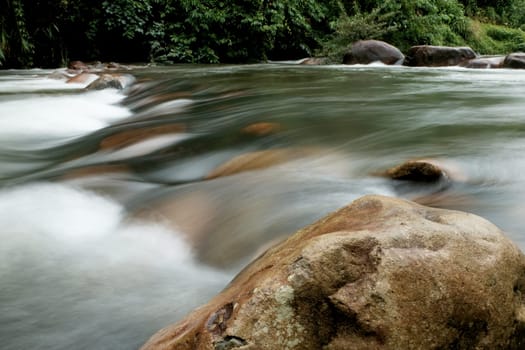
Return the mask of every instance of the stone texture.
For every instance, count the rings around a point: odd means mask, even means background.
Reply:
[[[512,53],[506,56],[501,67],[506,68],[521,69],[525,69],[525,53],[519,52],[517,53]]]
[[[403,64],[409,66],[453,66],[461,64],[477,57],[474,51],[469,47],[453,47],[439,46],[422,45],[418,46],[414,46],[409,49]]]
[[[374,62],[381,62],[388,65],[398,64],[402,64],[404,60],[404,56],[399,49],[385,42],[376,40],[364,40],[353,43],[350,51],[343,56],[343,64],[368,64]]]
[[[525,347],[525,258],[521,251],[492,224],[475,215],[454,211],[424,207],[411,202],[379,196],[367,196],[301,230],[282,243],[271,248],[247,267],[218,295],[207,304],[197,309],[181,321],[158,332],[143,346],[142,350],[173,349],[385,349],[521,349]]]

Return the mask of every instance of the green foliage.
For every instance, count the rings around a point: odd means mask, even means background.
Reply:
[[[525,0],[261,0],[111,0],[88,1],[84,0],[0,0],[0,67],[59,66],[72,59],[91,60],[142,61],[147,60],[170,63],[180,62],[207,63],[230,62],[240,63],[257,61],[301,58],[318,52],[339,58],[351,43],[360,39],[383,39],[404,51],[414,44],[459,45],[468,44],[483,53],[499,50],[523,49],[522,30],[486,26],[482,23],[504,24],[513,28],[525,28]],[[474,17],[476,21],[469,19],[464,13]]]
[[[354,14],[349,16],[341,2],[342,14],[339,19],[331,23],[335,33],[324,43],[322,54],[328,57],[330,61],[339,62],[341,57],[348,51],[352,43],[359,40],[372,39],[382,39],[387,35],[397,29],[397,24],[392,20],[396,13],[395,11],[386,11],[381,7],[376,7],[367,13],[363,13],[359,7],[355,6],[353,10]]]
[[[24,8],[21,0],[2,0],[2,14],[0,18],[0,65],[4,64],[9,67],[21,68],[31,66],[34,47],[30,36],[27,30],[25,19]]]
[[[410,46],[419,44],[438,45],[460,45],[465,43],[465,39],[469,34],[469,23],[464,14],[462,6],[455,1],[443,0],[388,0],[375,2],[371,1],[364,2],[365,6],[361,6],[355,1],[353,8],[342,5],[346,12],[352,11],[351,15],[344,13],[334,25],[335,35],[325,46],[325,51],[330,55],[338,51],[333,48],[347,48],[352,42],[362,39],[378,39],[386,41],[398,47],[402,50],[407,50]],[[369,12],[363,12],[364,7]]]
[[[176,3],[169,1],[158,1],[157,15],[149,32],[152,44],[152,58],[156,60],[176,62],[204,62],[208,63],[225,62],[245,62],[310,54],[318,44],[319,36],[323,35],[327,28],[322,28],[327,16],[333,15],[334,6],[330,1],[322,2],[311,0],[285,0],[275,1],[257,0],[253,1],[241,0],[230,1],[210,0],[199,1],[183,0]]]
[[[512,52],[525,51],[525,32],[520,29],[504,27],[505,26],[490,24],[486,24],[478,22],[473,22],[474,34],[469,43],[473,49],[483,54],[506,54]]]
[[[149,19],[151,16],[151,10],[152,8],[148,1],[113,0],[111,1],[102,1],[102,7],[105,27],[110,31],[115,31],[122,35],[126,39],[133,39],[141,36],[145,33],[145,29]]]
[[[400,49],[405,50],[410,46],[419,44],[436,45],[459,45],[463,43],[463,39],[468,29],[467,19],[464,15],[462,7],[457,2],[445,0],[426,0],[408,1],[410,0],[396,1],[389,0],[385,2],[384,7],[388,10],[395,12],[393,19],[393,23],[398,27],[397,31],[385,35],[384,39],[398,45]]]
[[[487,23],[504,25],[516,28],[525,25],[525,0],[459,0],[465,7],[465,11],[469,17],[473,17],[483,22]]]

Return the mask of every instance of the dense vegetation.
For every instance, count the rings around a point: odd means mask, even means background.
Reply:
[[[479,52],[486,54],[525,50],[525,0],[353,0],[201,0],[99,0],[95,1],[77,0],[0,0],[0,67],[57,67],[70,60],[138,61],[215,63],[220,62],[250,62],[271,59],[291,59],[316,54],[327,55],[337,59],[347,48],[350,43],[358,39],[375,38],[387,41],[403,50],[417,44],[452,45],[469,45]]]

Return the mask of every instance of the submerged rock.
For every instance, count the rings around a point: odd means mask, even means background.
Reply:
[[[149,139],[159,136],[162,136],[168,134],[181,133],[187,130],[185,124],[175,123],[173,124],[168,124],[129,129],[113,133],[101,140],[99,146],[101,150],[120,148]]]
[[[403,64],[404,56],[399,49],[385,42],[376,40],[364,40],[362,41],[358,41],[352,44],[351,51],[345,54],[343,60],[343,64],[368,64],[374,62],[381,62],[388,65],[399,64]]]
[[[272,122],[257,122],[259,123],[254,123],[246,126],[241,129],[241,132],[244,134],[258,136],[264,136],[274,134],[282,130],[282,126],[278,123]]]
[[[475,58],[477,57],[476,53],[469,47],[450,47],[442,46],[420,45],[411,47],[408,52],[405,60],[403,64],[409,66],[454,66]]]
[[[379,196],[367,196],[301,230],[282,243],[271,248],[241,272],[223,292],[176,324],[159,331],[143,346],[142,350],[169,349],[453,349],[522,349],[525,345],[525,256],[497,227],[475,215],[454,211],[424,207],[407,201]]]
[[[269,149],[246,153],[235,157],[214,169],[204,178],[210,179],[237,174],[243,172],[267,168],[310,155],[314,152],[310,149]]]

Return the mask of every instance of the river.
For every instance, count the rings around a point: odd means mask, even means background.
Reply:
[[[126,90],[85,91],[84,85],[49,79],[50,70],[0,71],[0,314],[0,342],[2,349],[136,349],[160,328],[173,323],[220,291],[242,267],[273,243],[363,195],[374,193],[417,200],[421,203],[479,214],[499,226],[521,249],[525,248],[525,175],[525,98],[525,70],[472,70],[461,68],[417,68],[374,66],[304,66],[281,64],[234,66],[181,66],[138,68],[131,71],[137,82]],[[449,186],[396,182],[377,175],[386,169],[416,158],[434,159],[449,169],[453,181]],[[253,165],[251,171],[225,173],[221,165],[244,154],[252,155],[243,163]]]

